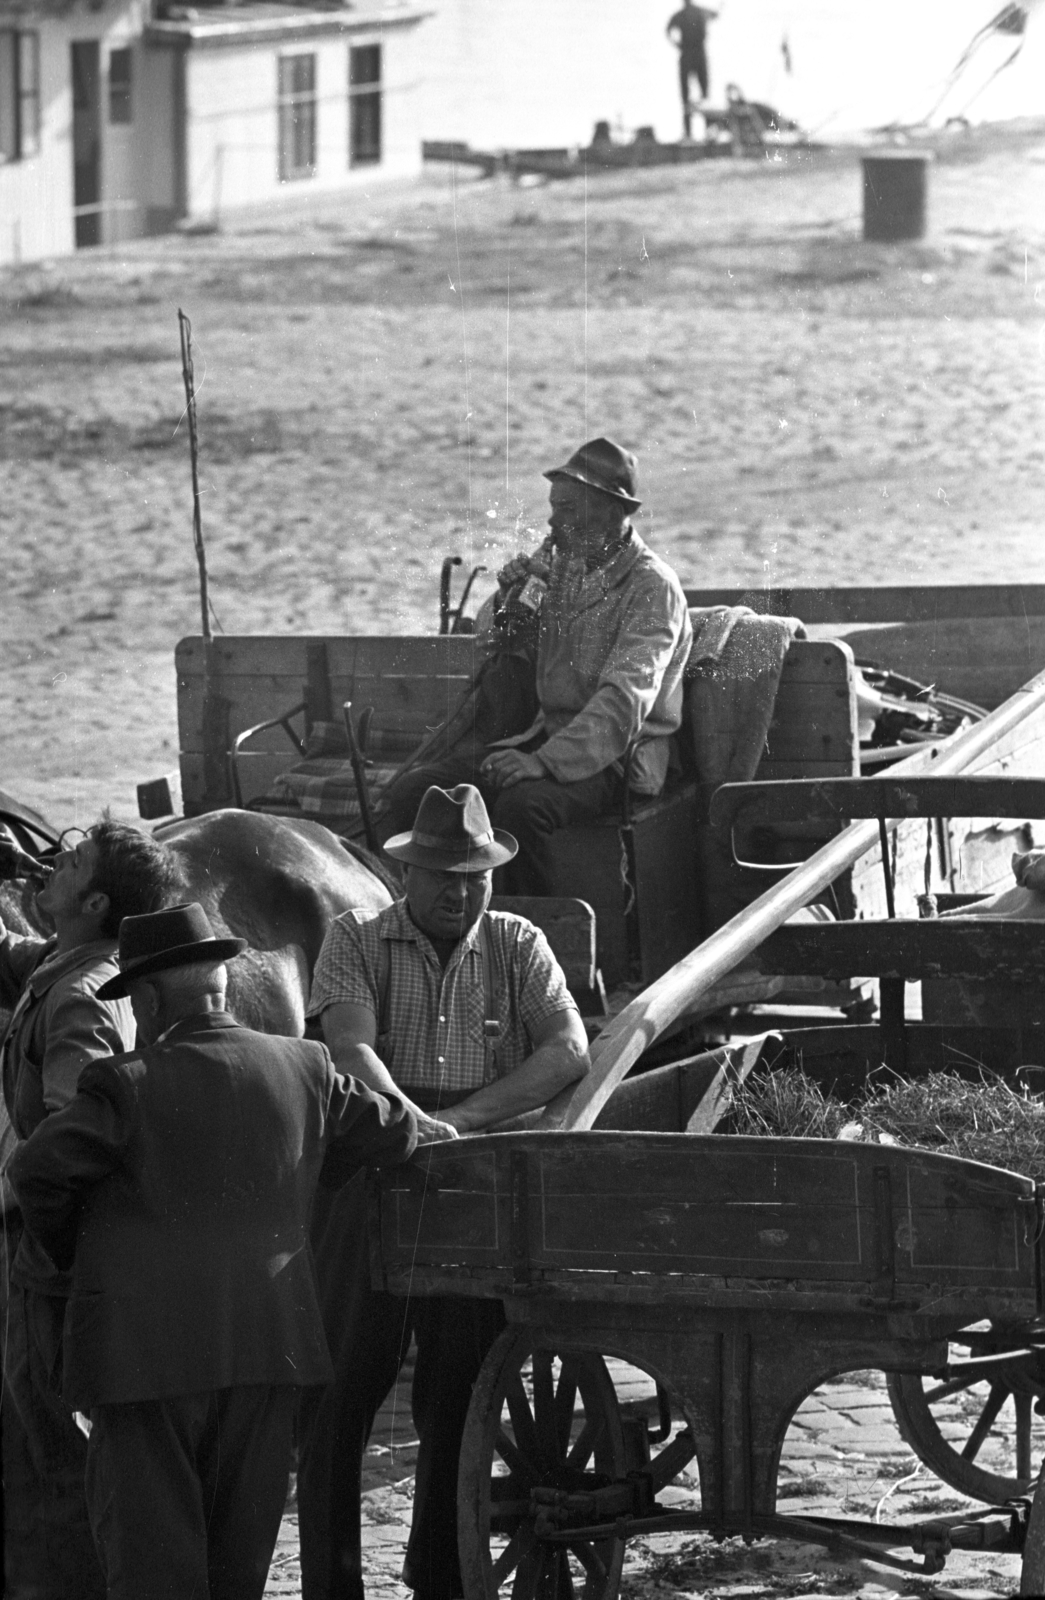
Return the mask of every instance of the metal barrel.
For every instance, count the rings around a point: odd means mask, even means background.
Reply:
[[[893,152],[863,157],[863,236],[866,241],[887,242],[918,239],[924,236],[927,223],[928,170],[931,154],[923,152]]]

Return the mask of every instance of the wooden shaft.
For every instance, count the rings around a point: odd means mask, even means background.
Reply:
[[[884,877],[887,912],[889,919],[895,919],[896,914],[895,905],[894,882],[889,846],[889,835],[886,818],[879,817],[878,822],[880,847]]]
[[[211,639],[209,593],[209,583],[202,527],[198,466],[198,436],[195,386],[191,336],[191,321],[179,307],[178,314],[189,435],[193,504],[193,523],[194,541],[199,573],[202,632],[205,642]],[[209,653],[205,651],[205,664],[209,662]]]
[[[879,839],[877,818],[850,825],[673,966],[626,1007],[599,1036],[592,1050],[592,1069],[575,1090],[561,1124],[564,1131],[589,1129],[614,1089],[647,1048],[682,1014],[759,946],[765,938],[870,849]],[[912,756],[892,769],[894,778],[929,771],[942,776],[967,771],[1005,735],[1045,704],[1045,672],[1038,674],[984,720],[940,742],[921,746]]]
[[[345,701],[343,707],[343,716],[348,744],[350,761],[356,785],[367,848],[376,856],[380,856],[381,847],[377,838],[368,781],[351,714],[351,701]]]

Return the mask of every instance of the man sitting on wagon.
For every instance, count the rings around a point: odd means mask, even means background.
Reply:
[[[517,837],[521,852],[506,874],[509,891],[527,896],[556,892],[549,845],[554,831],[588,822],[620,805],[626,781],[634,793],[652,797],[662,790],[670,767],[670,736],[680,728],[684,670],[693,638],[685,597],[677,575],[645,545],[629,520],[638,508],[635,456],[606,437],[586,443],[562,466],[550,469],[550,536],[533,555],[519,555],[500,572],[494,625],[507,629],[529,601],[536,615],[536,716],[524,732],[488,744],[472,739],[439,764],[420,767],[398,780],[379,829],[382,840],[409,827],[427,787],[475,783],[491,808],[492,822]]]

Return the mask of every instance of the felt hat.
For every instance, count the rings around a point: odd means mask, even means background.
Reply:
[[[633,511],[642,503],[636,496],[637,480],[637,457],[611,440],[601,437],[586,443],[562,466],[547,470],[543,475],[550,480],[563,475],[625,502]]]
[[[121,972],[98,989],[97,997],[104,1001],[127,996],[131,983],[142,977],[198,962],[223,962],[241,954],[247,947],[247,940],[231,937],[217,938],[204,910],[198,903],[183,903],[148,914],[124,917],[120,924],[117,958]]]
[[[510,833],[492,828],[486,806],[478,789],[471,784],[461,784],[449,791],[431,785],[423,796],[411,831],[391,836],[384,847],[388,854],[407,863],[435,870],[466,873],[485,871],[505,863],[517,854],[519,844]]]

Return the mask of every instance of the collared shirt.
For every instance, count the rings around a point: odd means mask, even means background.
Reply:
[[[0,1054],[4,1103],[0,1111],[0,1162],[4,1166],[17,1142],[27,1138],[46,1115],[68,1104],[75,1095],[80,1072],[89,1061],[121,1053],[134,1045],[136,1028],[129,1000],[98,1001],[97,989],[118,973],[115,940],[96,941],[59,953],[54,940],[43,940],[10,932],[0,925],[0,1000],[15,1007]],[[65,1292],[67,1279],[58,1277],[42,1252],[26,1235],[19,1245],[14,1271],[19,1281],[45,1285],[49,1292]]]
[[[349,1003],[366,1007],[388,1028],[383,1059],[395,1082],[408,1092],[455,1094],[477,1090],[487,1081],[487,1053],[484,1028],[485,994],[478,923],[458,945],[444,972],[431,942],[412,922],[405,899],[378,913],[350,910],[333,920],[316,966],[308,1015],[316,1018],[331,1005]],[[533,1052],[535,1031],[552,1015],[574,1007],[564,976],[542,932],[526,920],[508,913],[485,913],[496,970],[494,987],[500,1027],[498,1046],[500,1073],[514,1071]],[[388,945],[388,1017],[381,1019],[381,941]]]
[[[543,731],[548,740],[534,752],[552,778],[563,783],[578,782],[612,766],[620,770],[629,745],[639,740],[631,768],[631,788],[639,794],[658,794],[663,787],[669,767],[668,737],[681,726],[684,669],[693,640],[686,598],[677,575],[632,531],[629,541],[604,565],[587,572],[584,563],[556,556],[541,614],[536,675],[540,714],[529,730],[500,744],[521,744]]]

